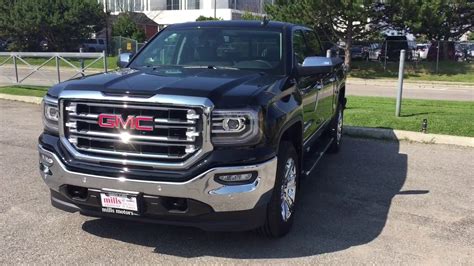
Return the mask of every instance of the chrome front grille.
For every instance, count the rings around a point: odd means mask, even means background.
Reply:
[[[64,99],[60,103],[62,121],[61,132],[62,142],[75,158],[98,162],[115,163],[119,165],[131,165],[150,166],[158,168],[185,168],[212,149],[209,139],[209,123],[208,119],[209,109],[205,106],[184,106],[168,105],[160,103],[120,102],[113,101],[99,102],[95,101]],[[142,121],[141,126],[146,126],[148,130],[133,129],[132,122],[138,117],[145,117],[150,120]],[[110,117],[117,117],[117,124],[112,120],[101,120],[103,115]],[[104,127],[104,121],[116,125],[113,127]]]

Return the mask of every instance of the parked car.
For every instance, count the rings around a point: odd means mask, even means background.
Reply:
[[[387,36],[381,48],[380,55],[380,59],[384,60],[385,59],[393,61],[398,61],[400,57],[400,51],[405,49],[406,53],[405,54],[406,60],[410,61],[413,59],[413,55],[412,48],[410,48],[408,41],[406,36]]]
[[[380,60],[381,58],[381,48],[382,44],[378,43],[373,43],[369,45],[368,52],[368,56],[369,60]]]
[[[362,60],[366,60],[368,57],[368,49],[366,46],[360,45],[353,45],[351,48],[351,58],[355,60],[359,59]]]
[[[423,60],[426,60],[428,56],[428,53],[430,45],[428,44],[417,44],[416,47],[416,58]]]
[[[106,50],[106,41],[103,39],[89,39],[85,41],[81,46],[84,52],[101,52],[105,50]]]
[[[429,49],[428,53],[427,60],[432,61],[436,61],[437,59],[442,60],[456,60],[456,53],[455,42],[450,41],[442,42],[433,41]],[[439,45],[439,52],[438,49],[438,43]]]
[[[44,52],[49,50],[49,44],[47,40],[43,40],[42,42],[41,40],[39,47],[40,45],[40,50]]]
[[[473,61],[474,57],[474,44],[466,43],[459,43],[455,45],[455,60],[460,62],[465,61],[469,61],[467,62]]]
[[[343,114],[346,103],[345,92],[346,72],[341,58],[327,58],[317,35],[311,28],[282,22],[232,21],[212,21],[170,25],[160,32],[135,55],[120,54],[118,63],[122,70],[67,81],[51,87],[44,99],[43,111],[44,131],[39,138],[39,168],[42,178],[51,190],[51,205],[63,210],[94,216],[125,219],[137,221],[194,226],[209,230],[249,230],[257,228],[264,234],[273,237],[281,237],[290,231],[299,202],[301,175],[310,176],[324,152],[337,152],[342,145]]]
[[[8,40],[1,40],[0,38],[0,51],[7,51],[8,49],[9,44],[10,46],[11,41],[7,39]]]
[[[334,57],[344,58],[345,57],[345,53],[344,48],[338,45],[334,45],[330,48],[331,52],[331,56]]]

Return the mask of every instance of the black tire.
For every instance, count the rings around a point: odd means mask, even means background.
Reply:
[[[327,151],[329,153],[337,153],[340,149],[342,141],[343,131],[344,108],[342,103],[339,103],[336,112],[336,114],[333,120],[329,129],[329,133],[333,140]]]
[[[280,144],[278,154],[278,160],[275,184],[270,202],[268,203],[267,210],[266,220],[263,226],[258,229],[259,233],[267,237],[276,238],[284,236],[289,232],[292,226],[296,209],[299,186],[300,167],[297,153],[292,143],[287,141],[282,141]],[[291,212],[286,216],[288,213],[283,210],[284,198],[281,191],[285,188],[291,189],[293,182],[285,182],[286,179],[285,174],[288,165],[292,160],[294,164],[294,170],[292,167],[289,172],[294,172],[294,177],[290,180],[294,180],[293,202],[292,206],[288,208]]]

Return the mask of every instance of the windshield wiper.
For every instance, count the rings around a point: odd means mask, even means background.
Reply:
[[[196,65],[194,66],[183,66],[183,68],[188,69],[224,69],[235,70],[239,70],[238,68],[225,66],[221,66],[207,65],[208,66],[202,65]]]

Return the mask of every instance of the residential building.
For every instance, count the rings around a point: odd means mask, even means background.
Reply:
[[[170,24],[194,21],[200,16],[215,17],[225,20],[234,20],[239,19],[244,12],[251,12],[257,14],[263,14],[265,4],[272,4],[276,0],[98,0],[105,8],[113,14],[117,14],[123,12],[141,12],[145,14],[151,19],[161,26],[171,25]]]

